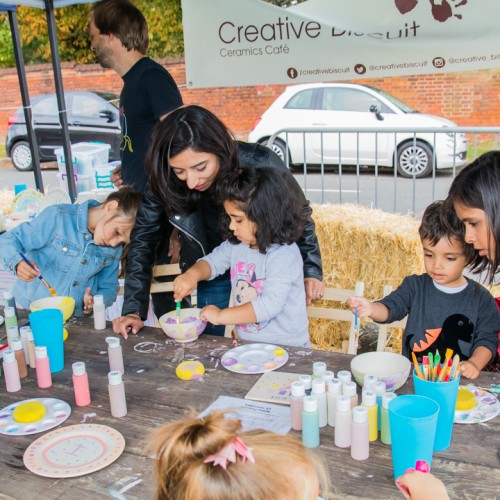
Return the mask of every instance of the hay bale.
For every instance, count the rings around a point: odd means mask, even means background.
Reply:
[[[0,190],[0,212],[6,215],[11,213],[11,205],[14,198],[14,191],[9,190],[4,188],[4,189]]]

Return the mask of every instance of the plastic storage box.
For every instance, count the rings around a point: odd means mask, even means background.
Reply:
[[[84,175],[74,174],[76,190],[76,194],[86,191],[90,191],[96,188],[95,179],[95,175]],[[61,187],[67,191],[68,189],[67,178],[67,174],[59,172],[57,175]]]
[[[109,159],[109,152],[111,147],[109,144],[101,143],[82,142],[71,145],[72,158],[74,173],[80,176],[94,176],[95,168],[108,164]],[[60,174],[66,174],[66,168],[63,148],[56,148],[55,152],[57,159],[58,167]]]

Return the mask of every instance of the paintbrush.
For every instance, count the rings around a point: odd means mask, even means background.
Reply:
[[[55,297],[57,294],[55,290],[51,287],[41,274],[39,274],[38,277],[42,282],[48,290],[51,295],[51,296]],[[31,268],[37,272],[36,268],[34,266],[21,251],[19,254],[25,263]]]
[[[417,360],[415,353],[412,350],[412,353],[411,353],[415,369],[415,371],[417,375],[417,377],[423,380],[425,379],[424,375],[422,372]]]
[[[436,351],[436,353],[434,357],[434,381],[437,381],[438,376],[440,372],[440,356],[439,351]]]
[[[176,320],[178,326],[180,324],[181,316],[181,301],[176,301]]]
[[[450,374],[450,380],[454,380],[457,378],[460,371],[459,367],[460,359],[459,355],[455,354],[453,358],[452,367],[451,365]]]
[[[445,355],[445,359],[442,365],[441,371],[438,378],[438,381],[443,381],[444,378],[446,374],[449,361],[453,355],[453,350],[449,348],[446,351]]]
[[[430,351],[428,354],[429,364],[429,376],[428,380],[431,381],[434,379],[434,364],[433,355]]]
[[[429,357],[427,356],[423,356],[422,358],[423,370],[424,378],[426,381],[430,379],[430,374]]]
[[[354,313],[354,334],[355,340],[354,338],[354,343],[356,350],[359,346],[359,320],[358,307],[356,307]]]

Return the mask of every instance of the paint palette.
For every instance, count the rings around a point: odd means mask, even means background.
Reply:
[[[466,424],[486,422],[496,417],[500,412],[500,402],[494,394],[480,389],[473,384],[469,384],[465,387],[474,394],[476,404],[472,408],[465,410],[456,410],[455,413],[454,422]]]
[[[262,343],[256,343],[239,346],[228,351],[222,356],[221,363],[226,369],[237,373],[250,374],[256,374],[268,372],[275,370],[285,365],[289,358],[288,352],[280,346]]]
[[[67,478],[81,476],[102,469],[116,460],[122,453],[125,447],[125,440],[122,434],[109,426],[94,424],[79,424],[58,429],[46,434],[35,441],[25,451],[23,459],[26,467],[35,474],[46,477],[57,478]]]
[[[6,407],[0,411],[0,433],[8,435],[25,435],[34,434],[46,431],[57,426],[66,420],[71,415],[71,407],[64,401],[52,398],[44,398],[40,399],[32,399],[17,402]]]

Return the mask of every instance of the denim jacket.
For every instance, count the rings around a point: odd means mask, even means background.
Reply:
[[[0,236],[0,257],[6,270],[15,275],[17,266],[22,259],[18,252],[23,252],[27,258],[37,264],[43,277],[56,291],[58,296],[69,296],[74,298],[76,303],[74,316],[83,316],[83,298],[87,287],[91,288],[91,295],[103,294],[105,306],[109,306],[115,301],[118,287],[118,268],[122,247],[113,248],[95,245],[93,236],[88,229],[88,208],[99,204],[95,201],[89,201],[79,205],[57,205],[48,207],[31,221],[22,223],[12,230]],[[19,304],[28,309],[32,301],[51,296],[39,278],[29,282],[17,280],[14,290],[15,299]]]

